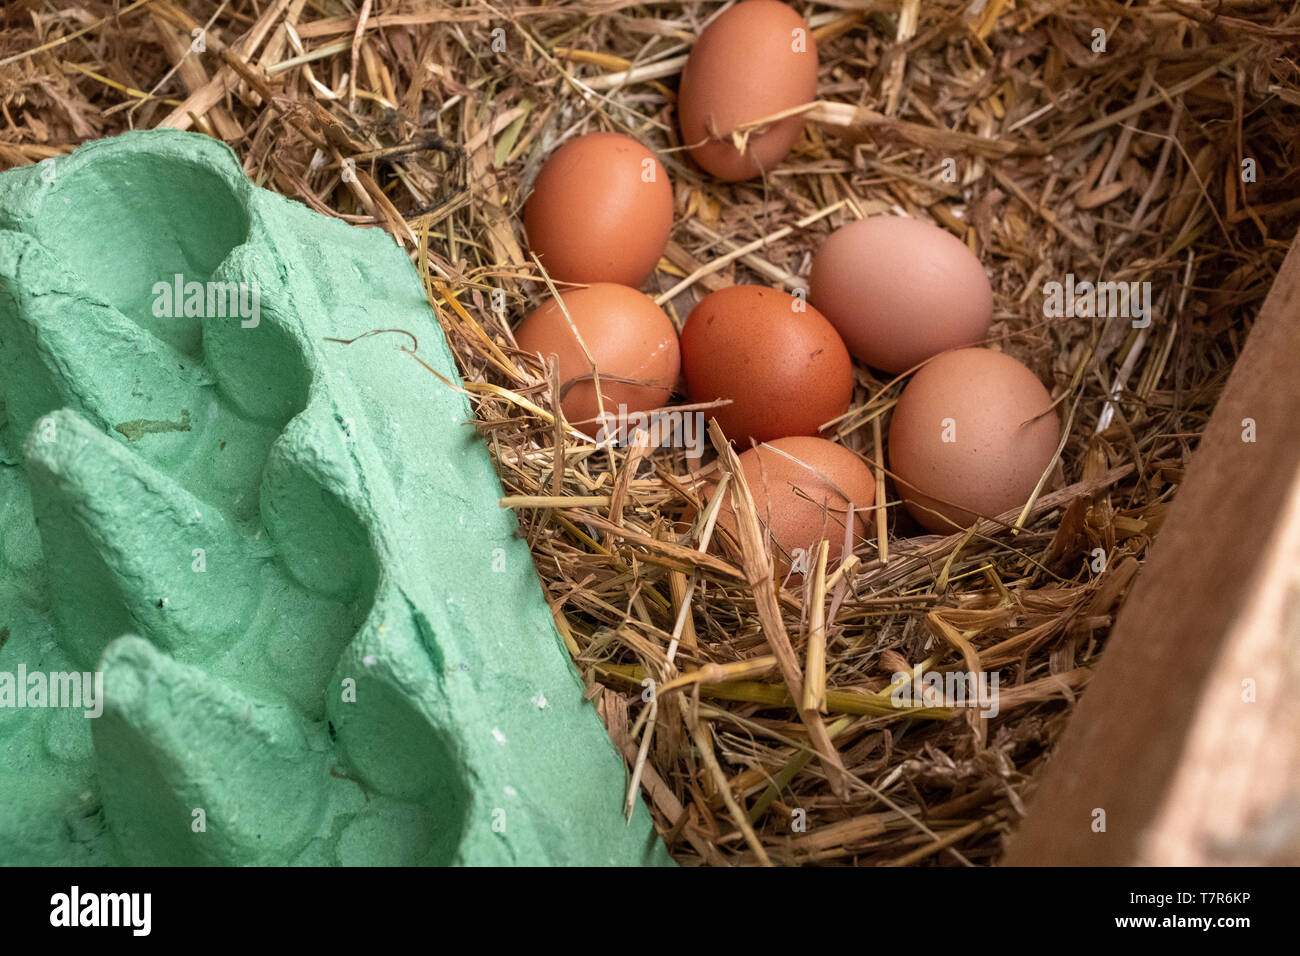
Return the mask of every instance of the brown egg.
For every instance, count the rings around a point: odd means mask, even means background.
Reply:
[[[681,139],[698,165],[722,180],[733,181],[751,178],[776,166],[789,151],[803,130],[804,120],[801,116],[788,117],[749,135],[744,153],[734,147],[730,135],[736,127],[815,100],[818,64],[816,43],[806,22],[792,8],[776,0],[744,0],[721,14],[701,32],[682,71],[678,103]]]
[[[747,450],[738,457],[759,517],[772,536],[781,568],[798,571],[814,567],[816,547],[823,538],[829,542],[828,566],[834,566],[842,554],[849,501],[855,506],[854,541],[860,541],[871,533],[871,508],[875,500],[875,479],[872,470],[856,454],[840,445],[821,438],[799,436],[779,439]],[[728,491],[717,521],[735,536],[738,531]]]
[[[975,344],[986,336],[992,316],[992,289],[978,258],[953,234],[927,223],[902,217],[880,216],[845,225],[825,240],[813,258],[810,280],[810,299],[837,328],[851,354],[866,364],[891,373],[902,372],[943,351]]]
[[[561,293],[562,300],[600,375],[601,394],[606,412],[618,416],[622,404],[628,413],[649,411],[667,404],[679,372],[680,360],[676,330],[667,316],[646,294],[622,285],[600,283]],[[543,356],[557,355],[564,418],[588,435],[595,437],[601,426],[591,363],[571,330],[557,299],[549,299],[531,312],[514,331],[520,349]]]
[[[649,150],[630,137],[601,131],[573,139],[560,146],[542,166],[525,207],[524,219],[529,245],[553,279],[576,283],[610,282],[638,288],[655,268],[666,246],[673,220],[673,191],[667,172]]]
[[[681,340],[683,374],[691,402],[707,402],[725,397],[734,401],[711,411],[730,440],[748,448],[751,439],[763,441],[795,435],[816,435],[820,426],[847,411],[852,395],[853,381],[852,362],[833,326],[814,308],[783,292],[759,286],[734,286],[711,293],[694,307],[684,327]]]
[[[986,349],[974,348],[945,352],[926,364],[905,387],[894,410],[889,433],[888,460],[904,504],[917,521],[933,533],[950,534],[970,526],[977,516],[995,516],[1025,504],[1053,457],[1059,440],[1059,423],[1048,392],[1032,371],[1010,356]]]

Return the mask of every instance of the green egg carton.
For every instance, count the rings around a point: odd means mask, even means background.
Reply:
[[[512,514],[497,505],[502,491],[466,400],[407,353],[417,339],[420,357],[447,380],[458,380],[453,358],[408,257],[383,232],[352,228],[251,184],[228,146],[198,134],[153,130],[90,143],[69,156],[0,174],[0,864],[304,865],[633,865],[670,863],[643,805],[623,818],[625,771],[564,649]]]

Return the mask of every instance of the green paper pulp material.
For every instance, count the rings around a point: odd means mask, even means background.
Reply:
[[[383,232],[352,228],[250,184],[229,148],[201,135],[156,130],[95,142],[58,161],[0,173],[0,864],[637,864],[670,862],[640,802],[629,824],[621,814],[626,773],[564,651],[513,516],[497,506],[502,491],[466,400],[404,351],[418,338],[420,357],[453,382],[457,369],[409,260]]]

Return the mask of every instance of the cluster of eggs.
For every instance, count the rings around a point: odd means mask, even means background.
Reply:
[[[662,308],[636,288],[652,273],[667,245],[675,207],[672,186],[660,161],[637,140],[605,131],[570,140],[552,154],[538,173],[523,216],[529,245],[553,280],[586,286],[561,293],[529,313],[514,333],[520,349],[556,359],[564,417],[593,438],[599,433],[602,411],[646,412],[667,405],[680,378],[691,403],[730,401],[711,410],[728,438],[742,447],[741,466],[767,528],[786,558],[827,538],[837,555],[852,506],[854,537],[870,534],[864,518],[875,504],[876,482],[872,469],[848,448],[817,436],[822,426],[849,410],[854,386],[853,360],[894,375],[922,366],[906,385],[894,410],[888,438],[889,466],[908,512],[927,530],[946,534],[970,525],[977,515],[996,515],[1025,503],[1056,452],[1059,426],[1048,391],[1031,371],[1008,355],[972,346],[987,334],[992,314],[992,288],[978,259],[960,240],[940,228],[904,217],[882,216],[851,223],[830,234],[813,256],[807,296],[746,284],[707,294],[690,313],[680,336]],[[697,165],[721,180],[738,181],[760,175],[782,161],[804,129],[798,110],[816,96],[817,56],[814,38],[800,15],[779,0],[742,0],[703,29],[684,66],[677,103],[682,143]],[[757,130],[745,125],[792,110],[792,115]]]

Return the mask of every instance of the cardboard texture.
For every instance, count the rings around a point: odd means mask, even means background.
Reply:
[[[91,143],[62,159],[0,174],[0,733],[0,862],[11,864],[633,864],[670,862],[640,802],[629,825],[620,813],[626,772],[567,656],[512,515],[497,505],[502,491],[466,400],[400,348],[418,340],[420,358],[452,382],[457,368],[409,260],[384,232],[352,228],[250,184],[227,146],[198,134],[154,130]],[[67,707],[76,673],[92,696]]]

